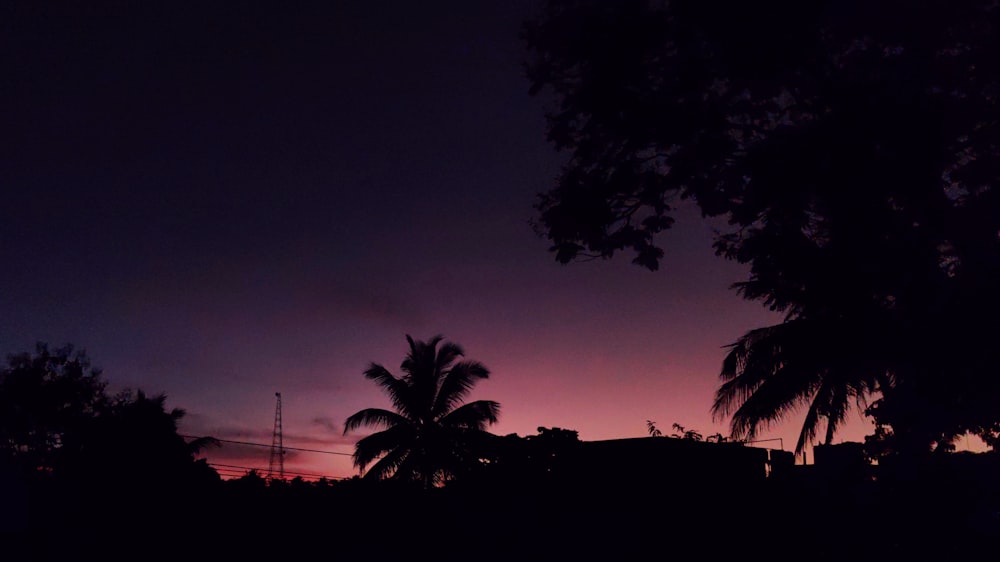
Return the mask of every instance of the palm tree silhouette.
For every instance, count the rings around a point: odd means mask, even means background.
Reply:
[[[486,433],[485,428],[497,421],[500,406],[497,402],[484,400],[462,403],[476,382],[488,377],[489,372],[480,362],[457,360],[465,355],[461,347],[436,336],[425,342],[415,341],[407,335],[410,350],[400,367],[404,375],[396,377],[381,365],[374,363],[364,372],[365,377],[376,382],[389,395],[395,411],[377,408],[364,409],[346,418],[344,433],[365,426],[382,429],[357,441],[353,457],[355,466],[362,470],[374,462],[364,477],[378,479],[395,478],[421,482],[426,487],[439,485],[476,459],[469,457],[469,448],[476,438]]]
[[[773,326],[751,330],[732,344],[722,366],[721,377],[724,382],[717,391],[712,410],[716,417],[731,415],[731,432],[734,439],[753,440],[760,429],[778,421],[804,405],[808,406],[795,450],[799,455],[816,437],[825,420],[825,443],[831,443],[838,427],[845,421],[854,401],[862,410],[870,396],[890,386],[886,362],[873,360],[877,355],[869,346],[882,340],[872,337],[856,325],[849,327],[843,322],[805,318],[795,318]]]

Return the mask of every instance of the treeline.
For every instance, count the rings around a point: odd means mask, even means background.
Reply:
[[[438,486],[426,487],[420,479],[268,480],[253,471],[241,478],[222,480],[195,452],[211,442],[188,443],[176,432],[182,410],[166,410],[163,396],[150,397],[139,391],[110,395],[100,374],[80,352],[39,346],[33,354],[12,355],[0,378],[2,458],[0,465],[0,513],[7,549],[16,560],[73,559],[250,559],[326,555],[383,560],[430,553],[438,560],[563,560],[572,558],[630,560],[687,553],[714,560],[745,558],[833,560],[881,560],[912,556],[968,557],[1000,540],[1000,458],[997,454],[931,456],[919,465],[884,463],[876,469],[865,463],[834,463],[806,466],[785,465],[765,479],[756,458],[765,452],[735,444],[655,437],[609,442],[581,442],[574,430],[541,427],[531,436],[486,434],[470,445],[480,460]]]

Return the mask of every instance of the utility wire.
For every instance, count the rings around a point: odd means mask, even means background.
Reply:
[[[282,447],[283,450],[288,450],[326,454],[348,456],[353,456],[349,453],[302,448],[288,447]],[[208,437],[217,441],[224,443],[238,444],[271,448],[272,445],[260,443],[230,440]],[[186,439],[200,439],[205,437],[185,435],[180,436]]]
[[[252,470],[259,472],[263,472],[262,468],[233,465],[209,462],[208,465],[214,467],[222,467],[227,470],[233,470],[237,469]],[[300,476],[333,479],[340,479],[344,477],[338,477],[326,475],[299,472],[286,470],[286,473]]]
[[[207,465],[214,470],[221,476],[226,479],[233,478],[240,478],[245,476],[251,472],[255,472],[263,476],[263,472],[261,468],[253,467],[236,467],[236,465],[230,465],[222,466],[210,463]],[[286,471],[286,474],[292,474],[294,478],[301,478],[307,480],[314,480],[325,479],[331,481],[346,480],[348,477],[343,477],[305,473],[300,473],[293,471]]]

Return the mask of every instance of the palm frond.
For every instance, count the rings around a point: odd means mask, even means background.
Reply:
[[[869,330],[837,317],[818,319],[795,317],[776,325],[749,331],[729,347],[720,375],[724,382],[718,389],[712,411],[715,418],[731,415],[731,427],[735,438],[753,439],[760,429],[780,420],[803,405],[809,404],[796,447],[796,453],[800,453],[806,444],[815,440],[821,422],[826,421],[826,437],[829,442],[846,417],[852,398],[860,402],[878,386],[878,366],[869,360],[871,356]]]
[[[367,436],[361,439],[356,443],[353,457],[355,466],[363,470],[369,464],[378,457],[393,451],[406,451],[411,448],[415,433],[412,427],[408,426],[398,425]]]
[[[421,354],[424,343],[413,339],[408,333],[406,337],[410,349],[400,365],[400,369],[403,373],[403,378],[406,380],[414,369],[414,365],[418,362]]]
[[[361,427],[386,428],[390,428],[398,426],[405,426],[411,424],[410,420],[396,412],[377,408],[369,408],[360,411],[352,415],[345,420],[344,429],[344,434],[350,431]]]
[[[405,415],[414,415],[411,411],[412,393],[409,386],[405,380],[396,377],[389,372],[386,368],[379,364],[371,363],[368,369],[364,372],[364,376],[370,380],[372,380],[386,391],[394,407],[401,413]]]
[[[203,437],[198,437],[187,443],[188,451],[192,454],[197,454],[207,447],[221,447],[221,442],[216,438],[209,436],[205,436]]]
[[[837,428],[843,423],[850,408],[849,397],[852,389],[846,384],[838,384],[829,390],[829,399],[826,405],[825,416],[827,420],[827,429],[824,443],[828,445],[832,443]]]
[[[724,360],[720,377],[725,381],[716,392],[716,397],[711,410],[715,419],[726,417],[734,412],[787,363],[789,357],[784,353],[788,348],[781,343],[789,328],[787,322],[779,325],[749,331],[735,343],[730,345],[731,350]]]
[[[440,382],[440,374],[436,367],[436,348],[442,337],[436,336],[427,342],[415,341],[408,337],[411,347],[411,351],[401,365],[401,369],[404,373],[403,378],[409,389],[408,406],[414,417],[426,422],[431,420],[434,401]]]
[[[826,427],[824,443],[828,444],[832,443],[836,431],[844,421],[850,409],[850,398],[856,394],[856,390],[835,371],[826,371],[822,377],[822,382],[817,389],[812,399],[802,426],[795,448],[795,454],[801,454],[807,443],[814,442],[818,432],[821,417],[826,420]]]
[[[815,438],[823,405],[823,400],[818,392],[811,402],[803,422],[795,447],[794,454],[798,455],[803,452],[807,443],[811,443]]]
[[[477,430],[484,430],[487,426],[497,422],[499,418],[500,406],[496,401],[480,400],[465,404],[455,409],[440,419],[441,425],[446,427],[461,428]]]
[[[460,357],[464,356],[464,350],[457,344],[450,342],[444,342],[437,351],[435,362],[436,370],[440,373],[446,372],[452,364]]]
[[[489,372],[481,363],[474,361],[464,361],[455,364],[445,376],[438,391],[433,409],[432,416],[436,418],[446,414],[463,401],[478,380],[488,378]]]
[[[772,375],[741,403],[732,415],[730,426],[733,436],[738,439],[753,440],[757,435],[758,430],[782,419],[799,408],[804,403],[810,399],[819,385],[819,374],[813,369],[784,366]]]
[[[406,454],[396,462],[394,462],[392,474],[387,475],[383,475],[383,478],[390,477],[395,480],[399,480],[412,482],[419,481],[421,476],[421,470],[428,470],[427,466],[426,459],[422,458],[418,451],[412,450],[408,450]]]
[[[433,369],[435,361],[437,345],[443,340],[443,336],[437,335],[426,341],[415,340],[409,335],[406,336],[410,350],[401,365],[401,370],[408,376],[413,376],[414,372],[422,369],[429,368]]]
[[[747,369],[748,362],[755,356],[761,356],[775,353],[775,339],[780,338],[779,334],[782,324],[761,328],[748,331],[735,342],[725,347],[730,349],[723,361],[720,377],[724,380],[731,380]]]
[[[404,449],[395,449],[390,451],[373,464],[371,468],[365,473],[364,478],[376,480],[382,480],[394,476],[398,471],[400,466],[405,462],[411,451]]]

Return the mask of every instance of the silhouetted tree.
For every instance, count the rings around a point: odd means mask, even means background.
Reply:
[[[462,403],[477,381],[488,377],[488,370],[478,361],[458,361],[464,354],[461,347],[436,336],[426,342],[413,340],[408,334],[409,351],[401,366],[402,376],[397,378],[380,364],[372,363],[363,375],[377,384],[389,395],[395,410],[372,408],[361,410],[346,419],[344,433],[365,426],[383,429],[357,441],[353,463],[362,470],[374,462],[366,474],[367,478],[382,479],[391,477],[419,481],[426,487],[438,485],[476,459],[468,453],[472,442],[489,425],[497,421],[500,407],[497,402],[484,400]]]
[[[1000,311],[1000,193],[997,189],[1000,122],[997,110],[1000,8],[988,0],[931,1],[922,3],[772,0],[755,2],[549,0],[523,33],[531,54],[527,67],[533,91],[551,90],[557,103],[549,113],[548,138],[571,155],[556,187],[538,199],[539,231],[550,239],[557,259],[564,263],[580,257],[610,257],[621,250],[633,250],[635,263],[656,270],[663,254],[654,237],[671,226],[676,205],[685,199],[695,202],[705,215],[727,218],[730,227],[716,236],[717,254],[751,266],[750,279],[734,285],[740,294],[786,314],[786,324],[747,333],[729,351],[714,411],[733,415],[733,434],[744,438],[803,404],[809,408],[800,444],[815,435],[822,420],[830,436],[852,404],[879,397],[870,413],[907,450],[925,450],[967,430],[994,441],[1000,428],[1000,377],[995,376],[999,353],[986,329]]]
[[[832,443],[836,429],[844,422],[853,402],[862,402],[886,383],[878,377],[891,367],[885,362],[874,362],[880,351],[874,348],[881,342],[866,331],[873,327],[838,326],[835,322],[818,322],[803,318],[796,318],[775,326],[751,330],[731,346],[722,366],[722,377],[725,381],[717,391],[712,411],[718,416],[731,416],[732,436],[739,440],[754,440],[760,426],[779,421],[801,403],[807,403],[808,407],[795,449],[795,454],[801,454],[806,446],[815,440],[821,421],[826,421],[825,444]],[[861,363],[862,358],[867,358],[868,364]]]
[[[530,456],[540,472],[551,474],[558,478],[562,472],[572,463],[576,461],[574,457],[581,443],[577,431],[554,427],[550,428],[537,427],[537,435],[525,437],[529,445],[528,449]]]
[[[201,448],[218,442],[210,438],[202,438],[189,443],[178,432],[178,424],[185,414],[184,410],[177,408],[167,410],[165,395],[148,396],[142,391],[126,390],[109,399],[107,408],[93,419],[87,421],[80,432],[79,454],[75,458],[76,464],[75,471],[97,481],[120,487],[141,486],[146,482],[155,481],[157,488],[168,490],[195,484],[200,480],[212,480],[219,478],[204,462],[196,463],[195,456]]]
[[[683,426],[677,423],[672,423],[672,429],[676,432],[670,436],[674,438],[696,441],[702,441],[703,437],[701,433],[693,429],[687,429]]]
[[[551,428],[537,427],[537,434],[521,437],[516,434],[493,437],[477,451],[483,462],[474,473],[487,487],[518,488],[522,491],[546,488],[550,490],[555,486],[564,487],[572,485],[567,479],[573,464],[577,462],[581,444],[577,431],[555,427]]]
[[[8,355],[8,366],[0,372],[0,456],[28,471],[51,472],[65,462],[66,457],[79,452],[80,433],[89,421],[108,408],[109,400],[105,392],[106,382],[102,379],[100,370],[92,367],[84,351],[76,351],[69,345],[51,351],[45,343],[38,343],[34,354],[24,353]]]
[[[205,439],[189,445],[177,432],[177,423],[184,413],[181,409],[166,410],[164,396],[147,397],[142,391],[125,391],[109,397],[99,371],[91,367],[84,352],[74,352],[70,345],[53,351],[44,344],[38,344],[34,353],[10,355],[8,367],[0,372],[0,435],[0,468],[27,490],[29,510],[18,515],[30,529],[87,530],[99,523],[119,526],[157,525],[185,520],[191,524],[206,514],[190,512],[189,502],[203,498],[219,480],[219,475],[204,462],[193,458],[197,448],[210,442]]]
[[[659,437],[663,436],[662,431],[656,427],[655,422],[650,420],[646,420],[647,431],[651,437]]]

